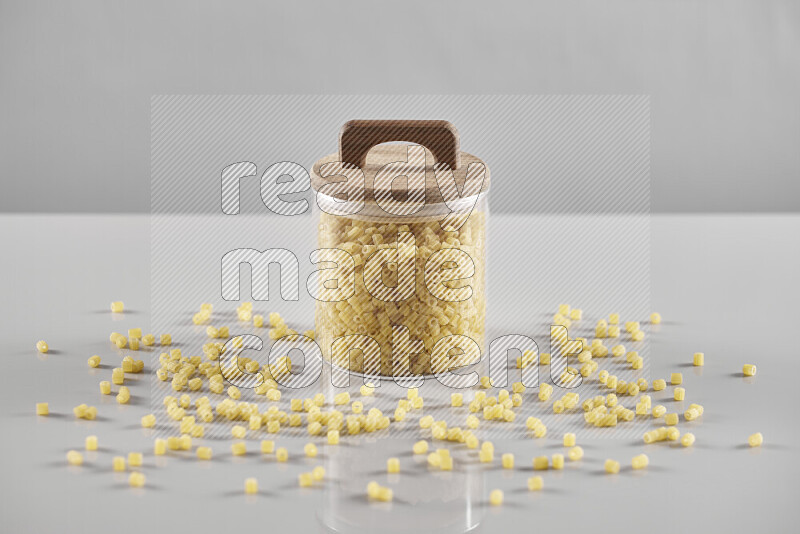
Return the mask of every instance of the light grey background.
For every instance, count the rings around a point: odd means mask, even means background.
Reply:
[[[104,0],[47,1],[0,0],[0,161],[3,171],[2,211],[145,212],[150,209],[150,98],[157,94],[649,94],[652,114],[652,194],[654,211],[797,211],[800,207],[800,68],[800,3],[788,1],[520,1],[340,1],[286,2],[185,0],[172,2]],[[514,201],[516,187],[526,176],[502,176],[508,186],[494,189],[493,209],[500,212],[526,209]]]
[[[22,268],[10,260],[0,263],[4,302],[0,315],[4,338],[0,384],[0,532],[49,533],[235,532],[258,529],[279,533],[323,531],[317,520],[326,494],[322,488],[303,490],[297,486],[297,475],[336,453],[319,441],[321,457],[314,462],[300,455],[307,438],[276,437],[292,453],[292,461],[281,465],[256,453],[240,458],[230,457],[229,440],[201,440],[214,448],[214,461],[199,463],[192,452],[152,456],[152,431],[140,427],[139,418],[150,411],[148,376],[130,376],[131,404],[123,406],[100,394],[97,385],[121,359],[108,341],[109,333],[139,326],[149,330],[153,316],[148,273],[151,221],[148,215],[110,216],[0,216],[0,239],[26,261]],[[492,488],[505,490],[506,503],[501,509],[477,509],[486,515],[478,532],[561,531],[609,533],[636,526],[649,533],[795,533],[798,517],[796,498],[800,489],[796,383],[800,366],[791,327],[800,321],[800,287],[796,282],[798,215],[657,215],[652,218],[652,304],[665,318],[648,351],[654,377],[668,377],[670,372],[682,371],[688,400],[705,406],[703,419],[678,425],[698,436],[694,447],[687,449],[665,443],[644,445],[641,439],[589,439],[583,430],[576,434],[587,455],[561,471],[544,472],[545,490],[531,494],[525,488],[533,456],[563,452],[560,433],[554,431],[543,439],[496,439],[497,453],[515,452],[518,467],[510,471],[499,468],[499,457],[483,474],[483,503]],[[534,298],[516,282],[539,274],[532,244],[501,269],[489,269],[489,329],[542,326],[560,300]],[[535,234],[535,217],[493,214],[491,246],[497,253],[491,261],[507,259],[518,242],[514,234],[527,224]],[[393,486],[409,484],[424,488],[430,477],[409,469],[408,443],[383,440],[376,462],[368,464],[381,484],[388,480],[382,471],[386,456],[400,455],[405,469]],[[140,492],[128,487],[125,475],[110,471],[112,456],[142,450],[147,484]],[[101,450],[86,454],[86,464],[77,469],[65,465],[66,450],[81,449],[86,434],[99,436]],[[74,420],[70,409],[83,402],[99,407],[96,421]],[[650,467],[640,473],[629,470],[631,457],[643,451],[650,457]],[[243,480],[257,476],[262,492],[252,500],[243,494]],[[278,217],[269,229],[282,236],[292,231],[292,218]],[[669,390],[654,394],[654,401],[680,413],[686,404],[667,400]],[[614,477],[601,473],[605,458],[616,458],[625,467]],[[766,444],[756,450],[745,446],[748,434],[762,431]],[[107,311],[109,301],[123,299],[127,311],[119,317]],[[740,374],[744,362],[758,365],[758,376],[748,380]],[[49,401],[51,417],[34,416],[35,402]],[[105,368],[89,369],[85,361],[91,354],[101,354]],[[45,356],[35,353],[35,341],[45,338],[53,350]],[[690,366],[695,351],[705,351],[706,367]],[[414,507],[399,501],[392,504],[395,513],[414,512]],[[340,479],[326,482],[327,496],[340,492]],[[566,300],[578,307],[585,302],[562,287]],[[278,301],[256,306],[283,312],[285,306]],[[606,313],[612,307],[587,305],[586,312]],[[312,305],[306,298],[305,322],[310,325]],[[359,498],[352,503],[361,509],[370,506]],[[251,438],[248,448],[255,451],[258,442]],[[163,407],[153,410],[163,422]]]

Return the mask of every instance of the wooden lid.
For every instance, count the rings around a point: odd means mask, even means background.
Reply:
[[[434,168],[449,181],[445,166],[438,165],[445,163],[450,167],[459,192],[463,192],[468,169],[472,174],[484,170],[485,174],[480,193],[488,192],[490,185],[490,171],[481,159],[468,153],[460,151],[458,134],[454,126],[446,121],[348,121],[340,132],[340,152],[327,155],[313,165],[311,173],[311,187],[317,192],[326,184],[348,181],[357,166],[364,172],[364,198],[366,202],[375,202],[376,183],[375,178],[379,171],[389,164],[403,162],[405,171],[419,172],[424,168],[425,178],[424,185],[406,184],[406,180],[398,180],[403,187],[395,187],[395,199],[402,201],[407,196],[403,188],[408,187],[408,197],[424,188],[425,202],[431,204],[444,202]],[[420,158],[409,161],[409,144],[380,144],[395,141],[403,141],[424,146],[424,161]],[[321,166],[337,162],[345,162],[343,168],[352,172],[331,175],[329,169],[324,179],[320,173]],[[384,193],[392,183],[384,180],[379,186]],[[390,174],[402,176],[402,171]]]

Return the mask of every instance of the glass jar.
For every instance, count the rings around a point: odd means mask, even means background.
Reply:
[[[485,349],[487,195],[490,183],[489,170],[479,158],[460,151],[458,132],[447,121],[349,121],[341,130],[339,151],[315,162],[311,175],[317,199],[319,252],[311,260],[335,267],[318,271],[316,290],[315,336],[326,360],[340,368],[367,375],[390,376],[427,375],[476,363]]]

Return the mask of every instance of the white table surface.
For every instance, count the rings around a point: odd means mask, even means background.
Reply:
[[[0,375],[0,486],[0,531],[17,533],[218,531],[229,529],[309,532],[323,530],[317,515],[324,491],[297,489],[296,475],[304,469],[302,459],[282,466],[259,466],[262,493],[251,499],[242,494],[242,481],[252,474],[258,457],[238,461],[225,454],[228,445],[215,447],[216,460],[201,465],[194,459],[152,457],[152,437],[138,425],[140,416],[150,411],[146,376],[130,386],[139,401],[124,407],[99,394],[97,383],[109,375],[108,369],[89,370],[86,357],[98,353],[109,363],[108,332],[147,324],[149,306],[150,222],[147,216],[1,216],[0,220],[3,260],[2,353],[3,371]],[[666,320],[652,342],[652,377],[682,370],[691,396],[706,407],[702,423],[692,427],[698,441],[691,450],[662,445],[644,447],[640,439],[583,441],[587,458],[563,471],[545,473],[546,490],[535,495],[523,490],[529,471],[504,472],[498,467],[486,472],[486,487],[506,489],[506,505],[488,510],[478,529],[487,532],[557,529],[602,532],[794,532],[800,515],[795,501],[800,492],[800,469],[794,380],[800,370],[794,336],[800,320],[800,285],[797,276],[800,253],[800,216],[688,216],[654,216],[651,221],[651,303]],[[132,450],[144,450],[147,485],[142,491],[129,488],[126,477],[110,471],[111,457]],[[538,442],[520,439],[496,444],[500,450],[514,452],[525,465],[542,447],[547,455],[558,450],[560,435]],[[644,450],[652,463],[646,471],[609,477],[600,473],[605,457],[624,461]],[[490,285],[490,306],[503,307],[503,317],[524,315],[529,309],[501,284]],[[86,434],[98,434],[102,447],[77,469],[66,466],[65,451],[81,448]],[[70,409],[81,402],[97,405],[101,414],[95,422],[73,420]],[[509,279],[525,275],[525,263],[490,268],[490,276]],[[763,432],[766,445],[756,450],[744,446],[749,433]],[[686,366],[695,351],[705,351],[707,364],[700,370]],[[743,362],[757,363],[758,375],[752,381],[739,376]],[[53,415],[45,419],[34,415],[34,403],[48,400]],[[110,300],[124,300],[127,310],[121,318],[107,312]],[[47,339],[52,351],[44,357],[33,350],[37,339]],[[492,225],[520,224],[520,220],[494,215]]]

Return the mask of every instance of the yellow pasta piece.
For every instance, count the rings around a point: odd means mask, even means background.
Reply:
[[[504,453],[501,458],[502,467],[505,469],[514,469],[514,455],[510,453]]]
[[[166,454],[167,444],[167,440],[161,439],[156,439],[154,442],[154,455],[160,456]]]
[[[531,491],[538,491],[543,489],[543,478],[539,475],[528,478],[527,483],[528,489]]]
[[[649,458],[644,454],[640,454],[632,458],[632,469],[637,470],[644,469],[649,463]]]
[[[307,457],[312,457],[312,458],[317,456],[318,452],[316,445],[313,443],[307,443],[304,447],[304,452]]]
[[[211,448],[206,446],[198,447],[196,453],[198,459],[203,460],[211,460],[212,458],[213,452]]]
[[[94,435],[90,435],[85,438],[85,447],[87,451],[96,451],[98,447],[98,438]]]
[[[553,469],[560,470],[564,468],[564,464],[565,462],[563,454],[557,453],[552,455],[552,463]]]
[[[499,506],[503,504],[504,496],[503,491],[498,489],[490,491],[489,501],[492,506]]]
[[[538,456],[533,459],[533,470],[545,470],[549,469],[549,458],[546,456]]]
[[[330,445],[338,445],[340,440],[340,432],[337,430],[329,430],[327,434],[327,443]]]
[[[653,381],[653,390],[656,391],[660,391],[665,389],[666,387],[666,381],[663,379],[657,379]]]
[[[124,303],[121,301],[112,301],[111,304],[110,308],[113,313],[122,313],[124,310]]]
[[[119,404],[128,404],[131,398],[129,389],[125,386],[121,386],[116,399]]]
[[[313,484],[313,478],[312,473],[308,472],[309,473],[300,473],[298,476],[298,483],[300,487],[311,487]]]
[[[36,415],[42,416],[46,416],[49,415],[49,403],[45,402],[41,403],[36,403]]]
[[[258,484],[257,479],[253,478],[247,478],[245,481],[245,494],[258,494]]]
[[[377,499],[380,488],[380,485],[374,481],[370,481],[367,486],[367,494],[368,498],[373,499]]]
[[[134,487],[140,488],[144,486],[146,478],[144,474],[139,472],[132,472],[129,476],[129,486]]]
[[[752,447],[758,447],[762,445],[763,443],[763,436],[760,432],[752,434],[748,438],[748,444]]]
[[[695,441],[695,436],[691,433],[685,433],[680,439],[681,444],[685,447],[689,447],[693,445]]]
[[[672,373],[670,379],[670,383],[673,385],[678,385],[682,384],[683,378],[682,373]]]
[[[262,418],[259,414],[255,414],[250,416],[249,423],[249,429],[255,431],[260,429],[262,425]]]
[[[742,371],[744,376],[755,376],[757,370],[756,365],[750,364],[745,364],[743,367],[743,371]]]
[[[652,408],[652,414],[654,418],[658,418],[662,416],[666,413],[666,407],[662,405],[657,405]]]
[[[117,472],[121,472],[126,470],[126,462],[124,457],[120,456],[115,456],[112,461],[112,467],[113,471]]]
[[[685,398],[685,388],[679,387],[675,387],[673,392],[674,396],[674,400],[679,401],[683,401]]]
[[[696,366],[704,366],[704,353],[700,352],[696,353],[694,353],[693,358],[693,365]]]
[[[377,499],[384,502],[391,502],[393,499],[393,490],[387,487],[380,487],[378,490]]]
[[[415,442],[412,448],[413,453],[417,455],[426,454],[428,451],[428,442],[424,440],[419,441]]]
[[[387,459],[387,472],[391,474],[398,473],[400,472],[400,466],[399,459],[395,457]]]
[[[152,428],[154,427],[156,422],[156,418],[154,414],[150,414],[143,416],[141,419],[141,426],[144,428]]]
[[[679,418],[678,414],[676,413],[669,413],[664,416],[665,424],[669,426],[673,426],[678,424]]]
[[[704,410],[703,406],[695,403],[693,403],[689,405],[689,409],[693,409],[697,412],[698,416],[702,416],[704,412]]]
[[[420,418],[419,421],[420,428],[425,429],[431,428],[434,422],[434,419],[432,415],[427,415]]]
[[[129,452],[127,462],[129,466],[134,467],[138,467],[142,465],[143,461],[143,454],[139,452]]]
[[[246,442],[241,441],[235,442],[231,445],[231,451],[234,456],[241,456],[245,455],[247,451],[246,446]]]
[[[650,320],[651,324],[660,324],[662,320],[661,316],[658,312],[653,312],[650,316]]]
[[[83,464],[83,455],[79,452],[74,450],[70,450],[67,454],[67,462],[71,465],[77,466]]]
[[[604,466],[605,472],[611,474],[615,474],[619,473],[620,467],[620,463],[612,459],[606,459]]]
[[[479,427],[480,422],[479,418],[473,415],[471,415],[466,418],[466,426],[471,429],[475,429]]]
[[[317,466],[312,470],[311,475],[313,480],[318,482],[323,480],[325,476],[325,469],[321,466]]]
[[[574,446],[569,449],[567,453],[567,457],[572,461],[577,461],[583,458],[584,452],[581,446]]]
[[[460,393],[452,393],[451,396],[451,406],[454,407],[461,407],[463,404],[463,395]]]

